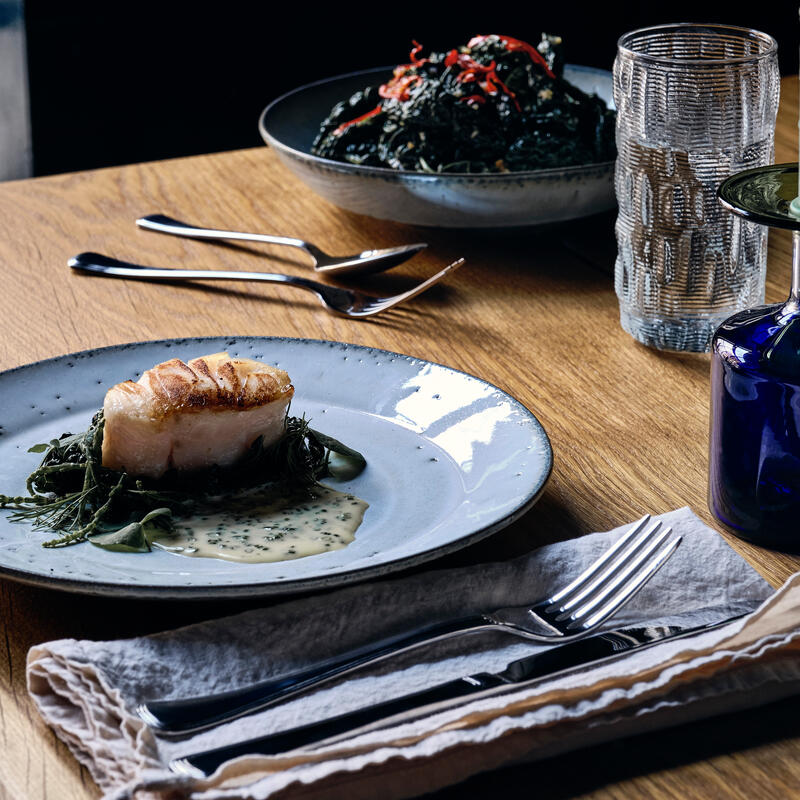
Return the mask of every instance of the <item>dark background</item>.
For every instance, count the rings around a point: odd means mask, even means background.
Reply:
[[[406,61],[412,38],[433,49],[449,49],[480,33],[501,33],[537,43],[542,30],[564,37],[569,62],[611,69],[618,37],[632,28],[675,21],[718,22],[761,29],[778,39],[782,75],[798,72],[798,4],[793,0],[763,0],[759,3],[677,2],[582,3],[553,0],[548,3],[356,3],[302,3],[229,0],[215,3],[138,0],[107,0],[103,2],[25,0],[25,18],[27,31],[34,173],[39,175],[260,145],[256,124],[260,111],[272,99],[304,83],[345,72]]]

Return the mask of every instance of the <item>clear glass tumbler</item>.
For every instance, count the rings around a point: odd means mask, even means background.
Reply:
[[[614,96],[617,109],[617,159],[615,185],[619,209],[616,227],[618,254],[615,267],[615,287],[620,302],[621,326],[639,342],[662,349],[707,352],[716,327],[734,312],[763,303],[767,247],[767,229],[733,215],[717,203],[716,192],[722,180],[742,170],[772,163],[780,80],[775,39],[758,31],[722,25],[673,24],[632,31],[620,37],[614,68]]]

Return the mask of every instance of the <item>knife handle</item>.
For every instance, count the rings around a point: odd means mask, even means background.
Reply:
[[[181,734],[199,731],[268,707],[279,701],[283,701],[335,678],[431,643],[470,633],[489,630],[497,627],[488,619],[480,615],[442,623],[426,628],[413,634],[386,640],[368,649],[349,653],[298,672],[225,693],[195,698],[145,702],[137,707],[137,713],[146,724],[162,735]]]
[[[345,733],[351,733],[356,729],[401,713],[464,696],[500,685],[507,682],[490,673],[481,673],[436,686],[429,689],[315,723],[235,744],[194,754],[171,761],[169,766],[172,771],[199,777],[206,777],[214,773],[220,765],[239,756],[251,754],[270,755],[286,752]]]

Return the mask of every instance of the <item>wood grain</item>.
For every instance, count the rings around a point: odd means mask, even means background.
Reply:
[[[538,506],[506,531],[442,561],[436,567],[514,556],[547,542],[614,527],[647,511],[658,513],[687,504],[715,528],[706,506],[709,357],[659,353],[637,345],[621,330],[611,278],[615,253],[612,216],[525,233],[422,230],[354,216],[314,198],[265,148],[0,184],[0,369],[72,351],[137,340],[206,335],[274,335],[332,339],[389,349],[454,366],[497,384],[533,410],[549,432],[555,454],[554,474]],[[500,772],[501,782],[546,786],[551,797],[759,798],[800,796],[799,729],[793,726],[798,703],[769,711],[781,721],[778,736],[757,711],[703,724],[701,741],[685,728],[678,740],[666,732],[625,744],[646,768],[629,767],[619,744],[584,753],[581,773],[564,780],[561,761]],[[4,644],[0,648],[0,798],[83,800],[99,796],[92,781],[37,717],[24,688],[24,656],[31,644],[59,637],[111,638],[150,632],[246,608],[246,603],[167,605],[110,599],[99,616],[95,600],[0,581]],[[241,285],[176,286],[71,275],[66,258],[87,249],[148,265],[274,270],[308,275],[303,257],[277,248],[225,246],[174,238],[136,229],[135,217],[158,211],[199,224],[297,235],[338,253],[421,240],[431,243],[427,251],[392,273],[371,278],[366,286],[387,293],[406,287],[463,254],[469,261],[453,278],[410,304],[375,320],[351,321],[327,314],[311,296],[287,288]],[[800,567],[800,558],[761,549],[719,532],[775,586]],[[784,79],[776,161],[796,161],[797,79]],[[785,232],[772,232],[766,299],[782,300],[789,286],[790,240]],[[467,785],[470,796],[490,796],[498,778],[476,778]],[[719,751],[705,745],[715,737],[724,743]]]

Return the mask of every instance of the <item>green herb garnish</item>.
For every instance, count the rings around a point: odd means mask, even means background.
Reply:
[[[285,435],[275,443],[265,447],[260,437],[241,461],[229,468],[213,467],[200,473],[185,474],[172,472],[157,480],[139,478],[101,466],[104,419],[102,411],[95,415],[87,431],[80,434],[65,433],[59,439],[32,446],[28,452],[44,454],[40,464],[27,478],[27,496],[0,495],[0,508],[12,508],[11,522],[31,522],[35,529],[48,529],[58,532],[59,536],[43,543],[43,547],[60,547],[86,540],[106,549],[130,552],[148,552],[153,535],[173,528],[172,515],[187,515],[196,507],[207,503],[210,497],[267,484],[286,484],[287,490],[312,485],[327,475],[344,478],[355,477],[367,464],[362,455],[332,438],[312,430],[305,419],[287,416]]]

